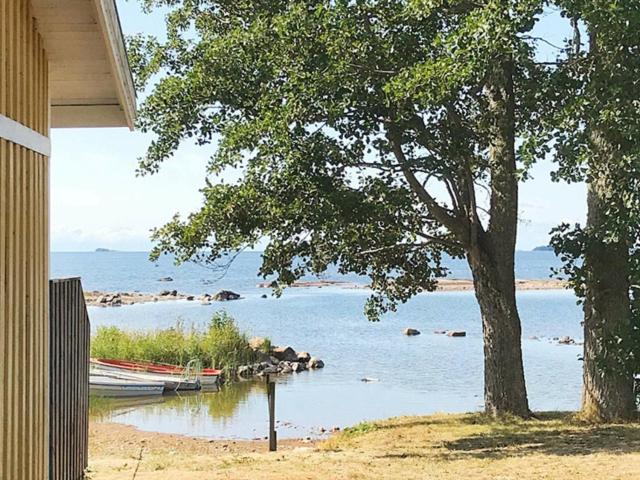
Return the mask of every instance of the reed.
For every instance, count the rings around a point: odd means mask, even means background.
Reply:
[[[151,331],[125,331],[117,327],[99,327],[91,342],[91,357],[125,360],[141,360],[179,365],[185,365],[191,360],[199,360],[203,367],[221,368],[228,373],[234,371],[239,366],[256,362],[256,353],[250,346],[247,336],[240,331],[233,318],[223,312],[214,315],[205,329],[199,329],[192,326],[188,327],[180,321],[170,328]]]

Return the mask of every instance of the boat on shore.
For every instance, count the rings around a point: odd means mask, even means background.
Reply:
[[[186,367],[141,361],[131,361],[108,359],[91,359],[91,367],[96,371],[109,376],[118,376],[122,378],[144,381],[165,381],[165,390],[172,391],[197,390],[201,388],[210,389],[216,389],[221,371],[214,369],[196,369],[190,364]]]
[[[89,389],[90,395],[104,397],[138,397],[162,395],[166,384],[159,382],[146,382],[120,378],[91,374],[89,378]]]

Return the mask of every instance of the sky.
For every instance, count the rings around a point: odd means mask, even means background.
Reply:
[[[176,213],[186,214],[197,209],[201,203],[200,189],[204,184],[207,160],[213,147],[182,146],[174,157],[166,162],[157,174],[142,177],[136,176],[137,159],[142,156],[152,136],[132,131],[125,128],[103,129],[52,129],[51,183],[51,250],[56,251],[89,251],[101,248],[120,250],[148,251],[152,245],[149,236],[152,228],[161,226]],[[582,184],[551,183],[550,172],[555,169],[550,161],[543,161],[533,167],[531,180],[520,185],[520,220],[517,249],[528,250],[548,243],[550,229],[562,222],[583,222],[586,214],[586,187]],[[124,34],[144,33],[162,36],[162,16],[143,14],[135,0],[117,0]],[[567,32],[565,24],[555,12],[547,12],[534,33],[554,44],[562,44],[562,38]],[[546,61],[553,59],[553,51],[551,47],[541,53]]]

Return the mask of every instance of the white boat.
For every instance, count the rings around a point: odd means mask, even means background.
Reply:
[[[174,391],[197,390],[201,389],[200,381],[196,378],[184,378],[177,375],[157,373],[130,371],[113,366],[109,366],[98,364],[92,362],[91,369],[94,374],[117,379],[130,380],[139,382],[154,383],[163,383],[165,391]]]
[[[136,397],[156,395],[162,395],[164,388],[164,383],[160,382],[146,382],[116,378],[105,376],[92,374],[89,378],[89,387],[90,395],[106,397]]]

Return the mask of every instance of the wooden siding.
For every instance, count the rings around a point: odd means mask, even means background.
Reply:
[[[88,461],[88,426],[90,326],[80,279],[73,278],[61,280],[51,280],[50,285],[50,459],[50,480],[82,480]]]
[[[48,478],[48,374],[48,256],[49,252],[48,197],[49,180],[48,157],[0,138],[0,350],[2,354],[0,365],[0,480],[39,480]],[[27,0],[0,0],[0,114],[12,119],[45,136],[49,134],[48,67],[42,41],[36,30]]]

